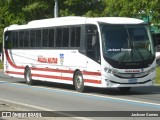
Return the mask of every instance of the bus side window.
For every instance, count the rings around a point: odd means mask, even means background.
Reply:
[[[29,47],[29,30],[25,30],[24,41],[24,47],[27,47],[25,48]]]
[[[19,33],[20,32],[16,31],[15,32],[14,44],[14,48],[18,48],[19,46]]]
[[[60,27],[58,28],[56,28],[56,47],[61,47],[62,45],[62,28]]]
[[[35,30],[30,30],[30,47],[35,47]]]
[[[54,36],[55,36],[54,32],[54,28],[50,29],[49,30],[49,47],[54,47]]]
[[[81,31],[81,27],[77,26],[75,27],[71,27],[71,44],[70,42],[71,46],[72,47],[80,47]]]
[[[4,38],[5,40],[5,49],[11,49],[12,45],[11,38],[11,32],[7,31],[5,34]]]
[[[68,47],[69,45],[69,28],[63,28],[63,36],[62,43],[62,47]]]
[[[19,47],[24,47],[24,39],[25,31],[21,30],[23,31],[19,31]]]
[[[41,30],[39,29],[37,30],[36,31],[36,36],[35,43],[35,47],[41,47],[42,46],[41,35]]]
[[[49,45],[48,44],[49,42],[48,38],[49,40],[49,34],[48,29],[43,29],[42,32],[42,47],[48,47]]]
[[[86,28],[86,35],[87,49],[87,56],[94,60],[95,60],[95,61],[100,63],[100,50],[99,37],[98,30],[96,26],[94,25],[87,25]]]

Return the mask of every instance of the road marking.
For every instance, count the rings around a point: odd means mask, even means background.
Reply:
[[[6,83],[6,81],[0,81],[0,84]]]
[[[47,111],[55,111],[47,108],[31,105],[27,104],[14,101],[13,101],[6,99],[0,98],[1,101],[9,102],[10,103],[20,105],[27,107],[29,107],[40,110]]]
[[[142,101],[134,100],[126,99],[115,97],[106,96],[102,95],[97,95],[86,93],[79,93],[75,91],[63,90],[58,89],[54,88],[49,88],[37,86],[31,86],[23,84],[15,83],[11,83],[3,81],[0,81],[4,84],[8,84],[14,86],[24,87],[28,87],[34,89],[42,90],[46,90],[50,92],[54,92],[62,94],[68,94],[76,96],[84,97],[92,99],[103,100],[107,100],[113,102],[118,102],[130,104],[132,105],[143,106],[149,107],[156,108],[160,109],[160,104],[158,103],[154,103]]]
[[[0,101],[4,101],[10,103],[19,105],[32,108],[37,109],[43,111],[52,111],[58,114],[63,115],[68,117],[72,117],[76,119],[85,120],[92,120],[92,119],[81,117],[77,117],[71,114],[66,113],[57,111],[55,110],[42,107],[37,106],[24,103],[14,101],[6,99],[0,98]],[[38,112],[38,111],[37,110],[37,112]]]

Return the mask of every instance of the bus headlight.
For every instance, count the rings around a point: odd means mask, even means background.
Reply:
[[[151,72],[154,72],[156,70],[156,66],[152,68],[151,67]]]
[[[108,73],[117,74],[118,72],[118,70],[114,68],[112,69],[106,68],[105,66],[104,71]]]
[[[146,72],[149,74],[150,74],[150,73],[155,71],[156,69],[156,67],[153,67]]]
[[[112,70],[108,68],[106,68],[105,66],[104,71],[108,73],[112,73]]]
[[[118,72],[118,70],[116,69],[112,69],[112,74],[117,74]]]

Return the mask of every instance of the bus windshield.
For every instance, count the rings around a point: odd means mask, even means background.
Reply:
[[[109,60],[110,61],[114,61],[120,63],[133,63],[145,61],[151,59],[155,56],[155,52],[154,47],[150,33],[150,31],[148,25],[143,24],[135,25],[118,25],[104,24],[100,24],[102,40],[103,42],[103,52],[105,59]]]

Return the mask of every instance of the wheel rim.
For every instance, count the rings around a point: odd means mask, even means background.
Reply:
[[[83,79],[81,75],[77,75],[76,80],[76,85],[78,89],[82,89],[81,88],[83,84]]]
[[[26,76],[27,83],[28,82],[30,82],[31,78],[31,73],[28,69]]]

